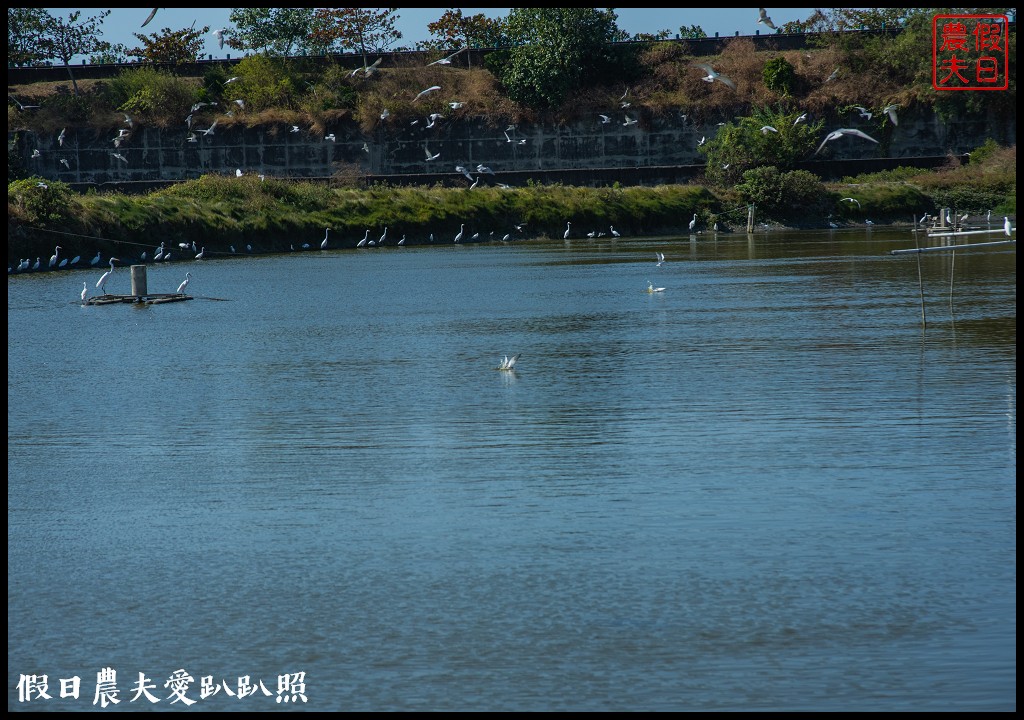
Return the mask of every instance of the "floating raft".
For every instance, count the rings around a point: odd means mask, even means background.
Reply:
[[[141,296],[131,295],[117,295],[107,294],[88,298],[82,303],[85,305],[101,305],[123,303],[146,304],[160,304],[164,303],[185,301],[195,299],[189,295],[178,293],[166,293],[162,294],[142,295]]]

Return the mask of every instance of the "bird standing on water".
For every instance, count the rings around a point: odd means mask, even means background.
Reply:
[[[182,294],[189,283],[191,275],[190,272],[186,272],[186,276],[184,281],[179,285],[176,292],[179,294]]]

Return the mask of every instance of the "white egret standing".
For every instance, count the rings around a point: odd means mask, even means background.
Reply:
[[[96,285],[96,288],[105,294],[104,286],[112,274],[114,269],[114,262],[119,260],[116,258],[110,258],[109,261],[110,269],[101,276]]]
[[[571,222],[567,220],[567,227],[563,235],[564,240],[565,239],[569,239],[570,235],[571,227]]]
[[[1012,227],[1010,222],[1007,216],[1004,216],[1004,232],[1007,236],[1011,236],[1011,231]]]
[[[459,233],[455,236],[454,241],[456,243],[460,242],[463,236],[464,226],[464,224],[460,224],[460,229]]]
[[[364,235],[364,238],[358,242],[356,247],[364,247],[367,243],[368,241],[369,229],[367,229]]]
[[[620,233],[619,232],[615,230],[613,226],[610,226],[610,230],[611,234],[615,237],[620,237]]]
[[[693,216],[693,218],[689,223],[689,228],[690,232],[694,232],[697,222],[697,215],[696,212]]]
[[[320,246],[323,251],[327,248],[328,239],[328,235],[330,228],[328,227],[329,228],[325,228],[325,235],[323,241],[322,241]]]
[[[90,265],[95,266],[99,264],[101,260],[101,253],[97,251],[97,255],[92,259]]]
[[[54,253],[49,260],[49,267],[52,268],[56,265],[61,247],[57,245]]]
[[[184,281],[179,285],[176,292],[179,294],[182,294],[189,283],[191,275],[190,272],[186,272],[186,276]]]
[[[88,293],[87,287],[87,283],[83,281],[83,289],[80,295],[82,301],[86,300]]]
[[[205,252],[205,246],[203,246],[203,247],[200,251],[195,257],[196,260],[201,260],[204,258]]]
[[[378,245],[382,245],[384,242],[386,238],[387,232],[387,228],[386,226],[383,233],[381,236],[378,241]]]

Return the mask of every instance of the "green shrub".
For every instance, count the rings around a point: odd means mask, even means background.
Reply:
[[[812,217],[826,214],[828,206],[828,193],[823,183],[814,174],[801,170],[784,173],[774,166],[763,166],[744,172],[742,182],[737,185],[736,189],[744,200],[757,206],[759,213],[775,219],[791,219]]]
[[[762,78],[765,85],[771,91],[784,96],[792,95],[796,78],[795,70],[792,64],[787,61],[785,57],[779,56],[766,62],[763,69]]]
[[[28,178],[9,182],[8,189],[9,210],[12,215],[20,216],[21,220],[30,225],[47,226],[58,226],[67,224],[76,209],[75,195],[66,183],[34,176]]]

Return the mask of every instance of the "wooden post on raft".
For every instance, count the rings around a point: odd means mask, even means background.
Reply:
[[[147,278],[147,269],[145,265],[132,265],[130,269],[131,273],[131,292],[132,296],[138,298],[148,295]]]

